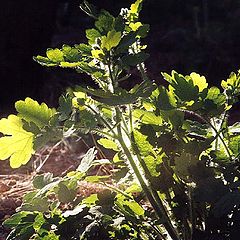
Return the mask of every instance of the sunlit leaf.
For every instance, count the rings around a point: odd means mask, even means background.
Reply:
[[[88,39],[89,40],[89,44],[94,44],[97,38],[101,37],[101,34],[95,29],[87,29],[86,32],[86,36]]]
[[[228,90],[228,92],[226,93],[238,94],[240,93],[240,69],[237,74],[233,72],[232,72],[229,77],[225,82],[224,79],[221,83],[222,88],[226,90]]]
[[[55,109],[48,108],[48,106],[44,103],[41,104],[41,105],[36,101],[28,97],[23,101],[22,100],[15,102],[15,107],[18,112],[18,116],[28,122],[32,122],[38,126],[40,128],[45,126],[49,124],[49,122],[55,113]]]
[[[119,43],[121,39],[121,32],[117,32],[114,30],[113,30],[109,32],[108,31],[107,36],[103,36],[102,39],[101,48],[106,49],[109,51],[113,48],[117,46],[118,46]]]
[[[80,164],[77,169],[77,171],[79,171],[85,173],[90,169],[92,165],[94,160],[97,153],[96,149],[93,147],[94,148],[90,148],[87,152],[82,159]]]
[[[133,135],[134,139],[134,143],[135,141],[138,149],[138,150],[134,149],[137,151],[139,150],[140,151],[141,155],[145,156],[149,156],[149,154],[155,152],[153,151],[153,147],[147,140],[148,136],[146,136],[141,133],[137,130],[134,130]]]
[[[57,49],[47,49],[46,54],[49,59],[53,62],[57,62],[55,63],[59,62],[64,61],[64,55],[62,51],[56,48]]]
[[[91,195],[87,197],[82,200],[82,204],[86,204],[88,206],[95,204],[98,199],[98,195],[96,194],[91,194]]]
[[[117,144],[113,141],[109,139],[105,138],[102,138],[96,141],[105,148],[107,149],[111,149],[115,151],[118,151],[119,149]]]
[[[98,183],[103,181],[109,179],[109,178],[108,174],[107,176],[88,176],[85,178],[85,182],[86,181],[90,183]]]
[[[12,168],[17,168],[25,164],[29,161],[31,157],[34,152],[33,147],[34,134],[30,132],[25,131],[23,128],[23,123],[21,119],[17,116],[11,114],[8,118],[4,118],[0,120],[0,132],[5,135],[4,136],[0,138],[0,159],[3,160],[10,158],[10,164]]]
[[[206,88],[208,87],[208,84],[205,77],[204,76],[200,76],[200,75],[194,72],[190,74],[191,80],[192,80],[194,85],[197,86],[198,86],[199,92],[201,92]]]
[[[141,122],[145,124],[160,125],[162,124],[162,117],[160,116],[156,116],[154,112],[150,112],[139,109],[137,109],[133,111],[133,117],[135,117],[135,118],[140,120]]]

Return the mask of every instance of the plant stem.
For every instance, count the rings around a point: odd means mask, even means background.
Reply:
[[[121,126],[119,125],[117,126],[118,134],[118,139],[120,146],[121,144],[122,149],[126,156],[141,186],[149,201],[156,213],[159,219],[163,220],[163,224],[169,234],[172,238],[173,240],[177,240],[179,239],[178,235],[175,230],[171,223],[171,222],[165,211],[166,211],[157,192],[151,189],[151,188],[145,181],[134,160],[131,153],[125,143],[122,137]],[[116,116],[118,122],[120,119],[120,113],[118,108],[116,108]],[[147,167],[143,170],[148,171]]]
[[[218,136],[222,143],[230,159],[232,159],[232,155],[228,147],[225,142],[220,133],[221,131],[221,129],[218,131],[214,125],[209,121],[208,122],[208,123],[214,131]]]
[[[157,192],[152,189],[146,181],[143,176],[135,162],[135,161],[129,149],[125,143],[125,142],[122,135],[122,128],[121,123],[126,124],[119,107],[115,107],[116,118],[117,128],[117,139],[120,145],[136,176],[142,188],[154,210],[158,218],[163,221],[163,224],[168,233],[173,240],[179,240],[179,238],[178,234],[174,228],[168,216],[160,198]],[[112,82],[113,88],[113,92],[115,91],[115,88],[119,87],[118,86],[118,81],[114,77],[111,70],[111,63],[108,64],[109,74]],[[141,73],[143,80],[149,80],[149,79],[145,72],[143,63],[139,65],[139,69]],[[146,175],[149,171],[146,165],[143,169]],[[139,161],[142,166],[140,159],[138,158]],[[127,136],[130,137],[129,133]],[[129,105],[129,109],[131,109],[130,107]]]

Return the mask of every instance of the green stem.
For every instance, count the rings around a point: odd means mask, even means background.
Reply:
[[[156,213],[157,217],[163,221],[163,224],[168,233],[171,237],[174,240],[179,240],[178,234],[177,233],[171,223],[171,221],[166,213],[166,211],[157,192],[152,189],[145,181],[146,181],[143,176],[135,162],[135,161],[129,149],[126,145],[124,140],[122,136],[122,127],[121,123],[126,124],[125,120],[122,118],[122,114],[119,107],[115,107],[116,116],[117,130],[117,139],[120,145],[136,176],[145,194]],[[115,89],[117,86],[118,88],[118,80],[114,78],[114,77],[111,70],[111,62],[109,62],[108,66],[109,70],[109,74],[113,85],[113,93]],[[144,70],[144,67],[141,63],[139,67],[143,80],[149,80]],[[148,170],[147,166],[145,170]],[[127,134],[128,136],[129,138],[129,134]]]
[[[168,232],[170,231],[170,232],[174,233],[175,236],[178,236],[178,234],[173,226],[169,217],[166,209],[157,191],[153,189],[151,189],[152,194],[160,210],[165,223],[164,225]],[[151,174],[148,168],[140,155],[140,152],[135,141],[134,137],[134,135],[132,139],[134,146],[135,151],[136,149],[136,155],[144,171],[149,182],[151,182]]]
[[[113,136],[111,137],[116,138],[116,134],[113,129],[114,127],[111,126],[98,112],[90,106],[88,105],[84,105],[87,107],[94,113],[96,118],[97,118],[102,122],[104,126],[108,128],[113,134]]]
[[[208,123],[214,131],[218,136],[222,143],[230,159],[232,159],[232,155],[228,147],[225,142],[220,133],[221,131],[221,129],[218,131],[213,124],[209,121],[208,122]]]
[[[166,213],[166,211],[157,192],[151,189],[151,187],[146,183],[133,158],[131,153],[125,143],[122,137],[121,127],[119,124],[117,128],[118,132],[118,139],[123,151],[127,157],[128,160],[136,176],[139,181],[141,186],[149,201],[156,213],[159,219],[163,220],[163,224],[169,234],[172,238],[173,240],[177,240],[179,239],[178,235],[173,227],[169,218]],[[119,121],[120,115],[119,109],[117,107],[116,111],[116,115],[117,121]],[[147,167],[146,166],[143,170],[148,171]]]
[[[130,195],[121,190],[120,189],[108,184],[103,182],[102,184],[100,181],[100,185],[102,185],[106,187],[111,190],[115,191],[114,192],[122,194],[122,195],[131,200],[134,198]]]

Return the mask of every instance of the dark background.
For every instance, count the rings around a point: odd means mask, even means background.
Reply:
[[[44,101],[51,106],[56,105],[58,97],[64,90],[68,86],[81,83],[86,76],[78,75],[73,71],[42,67],[32,60],[32,55],[45,54],[45,50],[49,47],[61,47],[64,43],[71,44],[85,42],[84,31],[92,26],[93,21],[78,8],[81,1],[73,0],[7,0],[1,1],[0,12],[0,79],[1,83],[0,94],[0,113],[13,110],[13,105],[15,101],[29,96],[39,101]],[[234,0],[189,0],[185,1],[179,0],[145,0],[141,16],[142,21],[151,25],[149,36],[144,40],[148,45],[148,52],[152,55],[147,62],[148,72],[151,78],[158,82],[163,83],[160,72],[165,71],[169,72],[174,69],[183,74],[189,74],[192,70],[205,75],[212,84],[219,85],[221,80],[226,78],[230,72],[239,69],[240,49],[240,1]],[[109,11],[116,16],[122,7],[129,7],[132,1],[128,0],[117,1],[113,0],[93,0],[89,2]]]

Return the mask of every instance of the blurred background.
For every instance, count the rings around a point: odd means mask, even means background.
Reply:
[[[93,21],[80,10],[79,5],[82,1],[74,0],[37,0],[33,1],[27,0],[2,0],[0,11],[0,79],[1,83],[0,94],[0,114],[12,112],[15,101],[29,96],[39,101],[43,101],[54,107],[59,96],[67,86],[78,84],[85,80],[86,76],[77,74],[70,70],[54,68],[44,68],[33,61],[32,56],[40,54],[44,55],[48,47],[60,47],[64,44],[73,44],[87,41],[84,36],[86,28],[92,27]],[[149,36],[144,40],[148,45],[148,52],[152,55],[147,62],[148,73],[150,77],[159,83],[164,83],[160,73],[164,71],[169,72],[173,69],[183,74],[189,74],[192,70],[205,75],[211,84],[218,85],[222,79],[226,79],[231,71],[235,71],[240,68],[240,1],[234,0],[190,0],[186,1],[178,0],[145,0],[141,16],[142,22],[150,24]],[[129,7],[133,1],[127,0],[100,0],[88,1],[110,12],[116,16],[122,7]]]

